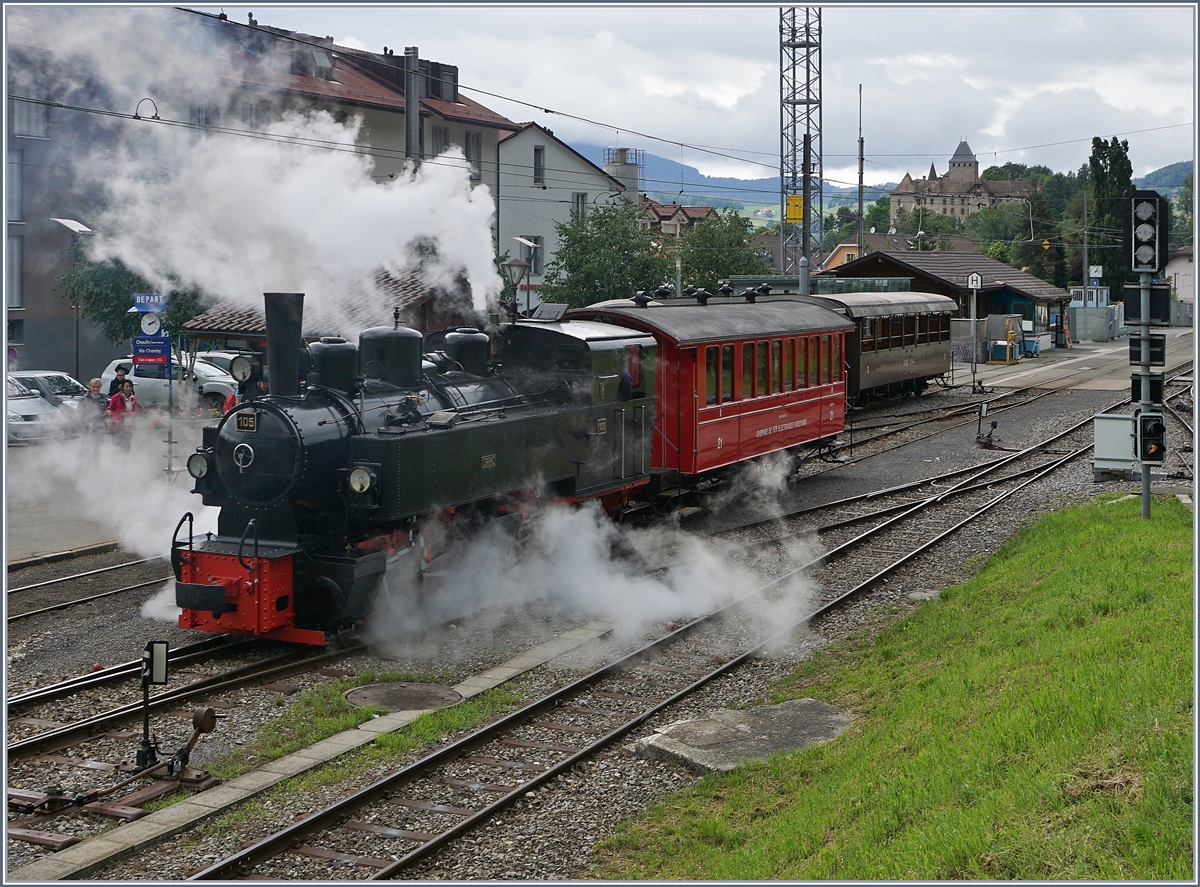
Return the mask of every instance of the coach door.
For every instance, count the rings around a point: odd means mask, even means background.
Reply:
[[[613,469],[615,479],[632,479],[648,474],[652,446],[651,429],[653,417],[645,404],[645,398],[655,391],[648,391],[649,381],[644,364],[645,352],[641,345],[630,345],[623,349],[619,397],[626,403],[612,411],[611,420],[614,452]]]

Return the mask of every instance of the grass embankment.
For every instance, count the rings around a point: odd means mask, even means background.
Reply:
[[[627,826],[601,849],[600,877],[648,879],[1193,879],[1193,605],[1192,514],[1174,499],[1155,499],[1151,521],[1141,521],[1139,499],[1062,510],[1038,522],[1005,547],[977,576],[884,628],[831,648],[797,671],[769,702],[810,696],[847,708],[855,715],[854,727],[830,743],[744,766],[725,776],[712,776]]]

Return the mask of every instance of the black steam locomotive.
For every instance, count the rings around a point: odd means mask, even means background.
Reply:
[[[656,344],[652,335],[606,323],[528,317],[503,325],[495,340],[478,330],[463,328],[443,333],[432,352],[419,332],[398,325],[364,330],[356,343],[330,337],[304,346],[301,335],[303,294],[265,293],[270,394],[243,402],[203,433],[203,443],[187,464],[204,504],[220,508],[216,535],[180,537],[187,515],[178,523],[171,548],[181,628],[323,645],[327,634],[369,614],[389,554],[409,548],[417,558],[433,558],[430,528],[477,516],[521,521],[543,490],[567,500],[600,499],[608,511],[627,503],[648,480],[656,397]],[[257,368],[243,357],[230,370],[249,389],[256,380]]]

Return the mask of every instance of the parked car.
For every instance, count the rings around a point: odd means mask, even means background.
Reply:
[[[10,375],[6,380],[6,395],[7,441],[8,445],[33,443],[40,441],[71,437],[78,433],[77,424],[69,419],[66,415],[37,392],[32,391]]]
[[[134,365],[131,357],[112,361],[101,375],[102,389],[106,394],[111,381],[116,377],[117,366],[124,366],[129,371],[127,377],[134,383],[134,392],[143,407],[154,406],[166,407],[168,403],[168,380],[164,367],[142,364]],[[216,366],[197,360],[194,369],[195,377],[191,384],[197,395],[196,404],[211,409],[220,409],[228,395],[236,389],[237,385],[233,378]],[[183,390],[181,382],[181,370],[178,361],[173,361],[171,383],[176,404],[182,404]]]
[[[66,373],[58,371],[36,370],[13,370],[8,374],[32,391],[38,393],[55,406],[77,407],[80,400],[88,394],[87,387]]]
[[[206,351],[197,353],[197,358],[205,361],[218,367],[226,373],[230,373],[230,365],[232,360],[239,355],[251,357],[258,357],[253,351]]]

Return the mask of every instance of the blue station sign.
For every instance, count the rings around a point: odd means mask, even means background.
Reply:
[[[147,312],[160,313],[167,307],[167,294],[163,293],[134,293],[134,310],[141,313]]]
[[[133,363],[139,365],[160,365],[164,367],[169,364],[171,352],[171,339],[167,336],[138,336],[132,338]]]

